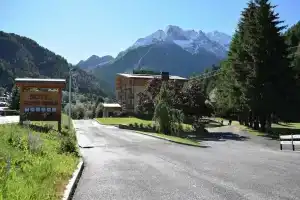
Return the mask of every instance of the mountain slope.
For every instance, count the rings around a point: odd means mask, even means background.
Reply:
[[[136,48],[141,46],[145,46],[153,44],[162,42],[167,43],[173,43],[179,46],[185,50],[193,54],[197,54],[204,49],[214,54],[221,59],[226,57],[229,44],[231,40],[231,36],[225,34],[217,31],[205,34],[205,33],[201,31],[189,30],[184,30],[178,26],[170,25],[164,30],[159,30],[143,38],[138,39],[130,48]]]
[[[211,40],[216,42],[220,44],[227,50],[229,49],[229,46],[231,42],[232,38],[232,37],[224,33],[218,31],[214,31],[212,32],[206,33],[206,36]]]
[[[92,55],[92,56],[88,58],[88,59],[84,61],[85,60],[81,60],[77,65],[78,66],[82,69],[88,70],[92,69],[96,67],[99,67],[105,64],[107,64],[115,59],[113,57],[109,55],[101,57],[94,55]]]
[[[140,46],[136,48],[129,49],[125,51],[120,53],[115,60],[111,63],[94,69],[93,71],[96,76],[114,86],[115,77],[116,73],[127,72],[132,72],[133,69],[137,67],[138,62],[140,61],[139,66],[145,69],[150,69],[154,71],[167,71],[174,75],[178,75],[186,77],[190,76],[194,72],[202,72],[206,68],[214,64],[219,63],[220,59],[214,54],[204,49],[200,50],[197,54],[193,54],[183,49],[179,46],[173,43],[158,43],[150,45],[144,46]]]
[[[15,77],[47,78],[65,78],[68,82],[69,72],[69,64],[64,58],[48,50],[29,38],[24,37],[11,33],[7,33],[0,31],[0,87],[12,88]],[[85,93],[91,93],[98,94],[102,96],[107,96],[101,88],[101,83],[96,77],[78,68],[73,73],[73,88],[78,90],[78,92]]]
[[[206,68],[218,63],[227,56],[227,52],[231,39],[230,35],[216,31],[209,33],[205,33],[201,31],[189,30],[184,30],[178,26],[170,25],[164,30],[158,30],[151,34],[143,38],[138,39],[134,44],[124,51],[120,52],[116,58],[111,62],[100,67],[96,67],[93,71],[96,76],[114,86],[114,82],[116,73],[129,72],[136,68],[142,68],[157,71],[167,71],[172,74],[187,77],[195,73],[201,73]]]

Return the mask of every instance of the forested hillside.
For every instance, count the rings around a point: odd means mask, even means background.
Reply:
[[[69,68],[70,66],[66,60],[62,57],[41,46],[36,42],[28,38],[11,33],[7,33],[0,31],[0,87],[11,89],[13,87],[14,79],[17,77],[44,78],[65,78],[68,82],[69,72]],[[98,79],[92,75],[76,67],[75,66],[72,77],[73,83],[73,88],[82,93],[93,93],[102,96],[107,96],[107,94],[101,89],[102,85]]]

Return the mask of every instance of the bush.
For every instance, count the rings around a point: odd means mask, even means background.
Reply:
[[[152,126],[153,125],[149,124],[147,125],[147,129],[152,130]]]
[[[139,128],[143,129],[144,128],[144,124],[142,123],[140,123]]]
[[[136,128],[140,126],[139,125],[136,121],[134,124],[135,129]]]
[[[128,126],[131,128],[135,127],[134,126],[131,122]]]
[[[96,118],[101,117],[103,117],[103,104],[101,103],[100,102],[96,108],[95,115]]]
[[[69,125],[68,124],[64,124],[63,127],[65,129],[69,129]]]
[[[75,140],[69,137],[64,137],[61,139],[59,153],[69,153],[78,155],[77,149],[77,145]]]
[[[83,118],[87,119],[91,119],[95,116],[93,116],[93,111],[92,110],[88,110],[87,112],[86,110],[85,117]]]
[[[8,139],[8,143],[12,146],[19,149],[25,152],[29,152],[35,154],[42,154],[43,152],[43,145],[42,140],[41,140],[39,135],[33,135],[30,131],[27,137],[27,135],[22,135],[19,133],[14,133],[12,132]]]
[[[128,117],[131,115],[127,112],[123,111],[119,112],[114,112],[113,115],[115,117]]]

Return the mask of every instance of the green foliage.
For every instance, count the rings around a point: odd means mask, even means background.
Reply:
[[[77,145],[77,141],[72,138],[68,137],[64,137],[62,138],[61,139],[59,153],[68,153],[73,154],[77,156],[78,156],[78,152],[76,147]]]
[[[0,88],[0,97],[3,96],[6,90],[5,88],[1,87]]]
[[[17,110],[19,110],[20,102],[20,93],[19,88],[15,86],[16,87],[13,87],[11,100],[10,101],[10,109]]]
[[[257,0],[248,2],[248,6],[242,13],[241,18],[231,44],[227,60],[221,66],[222,75],[218,79],[216,99],[216,105],[219,113],[224,115],[233,114],[237,115],[241,123],[257,129],[260,122],[260,127],[263,131],[267,121],[270,121],[272,115],[276,115],[283,119],[287,118],[287,110],[291,111],[290,104],[294,101],[293,96],[295,85],[288,57],[288,46],[286,45],[285,38],[281,33],[285,26],[280,26],[281,22],[273,7],[268,0]]]
[[[66,89],[68,89],[69,73],[69,68],[70,66],[64,58],[56,54],[41,46],[31,39],[14,34],[0,31],[0,86],[10,90],[14,84],[14,79],[17,77],[46,78],[63,78],[67,80],[67,85]],[[106,84],[96,78],[92,75],[83,70],[79,69],[78,67],[72,66],[75,70],[72,73],[73,82],[72,87],[82,93],[94,93],[103,96],[108,96],[102,91],[101,86]]]
[[[172,107],[171,102],[172,97],[170,92],[167,87],[167,82],[163,82],[161,87],[160,92],[156,98],[156,102],[155,109],[153,117],[153,119],[157,124],[158,131],[167,135],[175,135],[179,133],[179,127],[183,121],[183,115],[181,111],[176,109]]]
[[[177,108],[183,111],[183,113],[187,116],[196,116],[200,117],[205,116],[203,115],[209,116],[211,112],[209,106],[210,105],[205,102],[210,98],[205,94],[203,83],[201,79],[197,78],[192,78],[185,84],[181,91],[177,96],[177,98],[174,98],[175,103],[176,107]]]
[[[103,115],[103,104],[101,103],[99,103],[96,108],[95,113],[95,118],[102,117]]]
[[[65,152],[60,152],[62,137],[67,138],[73,141],[75,140],[74,132],[69,132],[63,129],[63,136],[62,136],[56,131],[52,129],[46,133],[40,132],[49,123],[39,122],[31,122],[31,126],[23,126],[16,124],[8,124],[0,125],[0,199],[22,199],[26,200],[35,199],[61,199],[61,193],[64,189],[66,184],[71,176],[78,162],[78,156],[76,152],[70,153],[72,148],[76,150],[77,146],[75,142],[73,146],[69,145],[65,145]],[[63,115],[63,124],[66,123],[67,118]],[[50,126],[54,124],[49,121]],[[40,131],[37,127],[41,127]]]

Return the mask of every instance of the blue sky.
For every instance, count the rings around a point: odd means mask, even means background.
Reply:
[[[66,58],[70,63],[77,63],[80,59],[85,59],[94,54],[99,56],[108,55],[116,56],[120,51],[125,49],[134,43],[138,38],[143,37],[159,29],[164,29],[168,24],[177,25],[185,29],[192,29],[201,30],[205,32],[216,30],[230,34],[234,32],[235,28],[240,16],[240,13],[245,6],[248,0],[83,0],[0,0],[0,30],[7,32],[11,32],[29,37],[45,47]],[[297,22],[300,18],[299,12],[300,8],[300,0],[273,0],[272,2],[278,6],[276,10],[287,25],[291,25]]]

